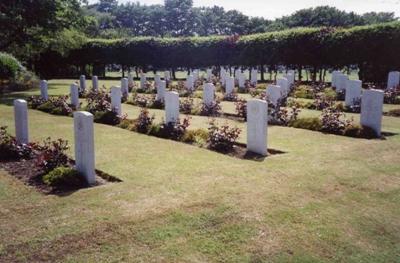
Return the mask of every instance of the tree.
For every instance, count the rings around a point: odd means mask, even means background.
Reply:
[[[100,0],[98,5],[97,6],[97,10],[100,12],[110,12],[115,9],[118,5],[118,1],[116,0]]]
[[[59,33],[66,29],[76,28],[82,26],[85,20],[80,15],[80,2],[77,0],[39,0],[35,1],[17,0],[2,0],[0,3],[0,50],[8,50],[17,55],[29,56],[39,52],[47,47],[48,40],[53,38]]]
[[[171,33],[172,36],[188,36],[193,35],[193,24],[194,20],[192,6],[193,8],[193,0],[165,0],[165,2],[166,26]]]

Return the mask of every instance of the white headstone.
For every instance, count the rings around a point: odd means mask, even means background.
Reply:
[[[194,76],[192,75],[191,75],[187,76],[187,77],[185,85],[188,90],[193,90],[194,88]]]
[[[256,99],[252,99],[247,102],[247,151],[253,152],[262,155],[267,156],[267,128],[268,124],[267,122],[268,116],[268,106],[267,102],[262,100]]]
[[[236,69],[234,73],[235,77],[234,75],[236,81],[237,79],[239,82],[239,78],[241,74],[241,70],[240,69]]]
[[[140,76],[140,88],[142,89],[146,89],[146,81],[147,81],[145,73],[141,73]]]
[[[346,88],[347,82],[349,79],[347,75],[342,74],[338,74],[336,77],[336,91],[338,91],[345,90]]]
[[[128,85],[129,87],[133,87],[134,85],[134,81],[133,76],[131,72],[129,72],[128,75]]]
[[[280,86],[274,85],[268,85],[267,89],[266,90],[266,95],[270,102],[276,106],[278,102],[282,95],[282,90]]]
[[[159,85],[161,80],[161,78],[159,74],[158,74],[157,73],[154,77],[155,86],[156,90]]]
[[[113,110],[114,111],[119,114],[120,116],[122,112],[121,105],[121,99],[122,95],[121,88],[119,87],[112,87],[111,90],[111,106]]]
[[[239,88],[243,89],[244,87],[245,89],[245,83],[246,79],[245,74],[244,74],[240,72],[239,75],[238,84]]]
[[[340,72],[342,71],[333,71],[332,74],[331,84],[332,82],[331,86],[333,87],[336,87],[337,83],[337,76],[343,73]]]
[[[234,92],[234,83],[235,85],[234,77],[230,77],[230,76],[226,78],[226,83],[225,87],[226,91],[226,94],[230,94]]]
[[[165,99],[166,85],[166,81],[160,81],[158,86],[157,87],[157,91],[156,100],[160,101],[164,101]]]
[[[345,105],[347,106],[351,106],[353,105],[355,100],[361,98],[362,86],[362,82],[359,80],[348,80],[347,82],[345,96]]]
[[[46,80],[41,80],[40,82],[40,86],[41,98],[45,100],[48,100],[48,84]]]
[[[207,81],[211,81],[212,79],[212,69],[207,69]]]
[[[226,78],[228,77],[227,74],[227,73],[224,68],[221,68],[220,73],[220,79],[221,85],[224,85],[222,86],[226,85]]]
[[[360,125],[365,126],[372,128],[376,133],[379,138],[381,135],[381,130],[382,116],[383,106],[384,92],[380,90],[375,90],[364,90],[362,94],[361,110]]]
[[[85,75],[81,75],[80,78],[80,90],[83,92],[87,91],[86,90],[86,79]]]
[[[290,90],[289,86],[289,82],[287,78],[278,78],[276,82],[277,86],[280,86],[283,94],[284,95],[286,96],[289,92]]]
[[[214,97],[215,87],[212,83],[206,83],[204,86],[203,97],[203,101],[207,106],[211,106],[212,105],[214,101]]]
[[[94,91],[98,91],[98,77],[96,76],[92,76],[92,90]]]
[[[76,168],[86,179],[89,185],[93,185],[96,181],[95,176],[95,162],[94,139],[94,133],[93,116],[90,112],[80,111],[78,112],[74,112],[74,129],[75,151],[75,160]]]
[[[176,123],[179,118],[179,95],[177,92],[171,91],[165,93],[165,109],[166,119],[166,123],[172,123],[170,122]]]
[[[194,82],[195,80],[196,82],[199,78],[199,70],[194,70],[192,75],[193,75]]]
[[[400,84],[400,72],[398,71],[391,71],[393,72],[389,72],[388,76],[387,89],[393,88],[399,86]]]
[[[129,90],[128,79],[126,78],[122,78],[121,81],[121,92],[124,97],[128,97],[129,95]]]
[[[80,106],[79,99],[79,88],[77,84],[76,83],[72,83],[70,87],[70,93],[71,105],[73,105],[76,109]]]
[[[252,69],[251,72],[251,84],[253,85],[257,85],[258,75],[258,70],[256,69]]]
[[[164,74],[164,78],[166,81],[170,81],[171,78],[170,71],[165,71]]]
[[[14,99],[14,111],[15,129],[16,139],[19,144],[27,144],[29,143],[28,122],[28,111],[27,102],[24,100],[20,99],[16,99],[15,101]]]
[[[289,88],[290,90],[290,88],[295,82],[295,76],[292,72],[294,71],[289,71],[289,73],[283,75],[283,78],[286,78],[288,80]]]

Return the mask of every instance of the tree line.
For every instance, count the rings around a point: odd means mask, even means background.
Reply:
[[[276,72],[280,66],[295,69],[301,74],[302,70],[307,70],[312,73],[314,79],[328,70],[357,67],[360,79],[366,82],[384,82],[389,71],[400,67],[400,61],[397,56],[400,52],[400,21],[382,24],[354,27],[347,29],[338,29],[326,27],[320,28],[303,28],[241,36],[220,36],[177,38],[165,38],[143,37],[116,39],[112,40],[102,39],[95,39],[89,40],[78,48],[72,48],[66,56],[54,51],[43,53],[41,59],[35,61],[35,68],[45,76],[55,76],[62,77],[83,74],[104,76],[106,65],[118,65],[126,70],[142,70],[146,71],[186,69],[213,67],[217,69],[222,66],[230,68],[241,67],[257,67],[263,72]],[[300,74],[298,78],[303,79]]]

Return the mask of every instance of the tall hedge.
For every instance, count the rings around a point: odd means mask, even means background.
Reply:
[[[382,81],[390,70],[400,68],[400,22],[393,22],[379,25],[356,27],[349,29],[317,28],[303,28],[276,32],[234,37],[217,36],[207,37],[179,38],[156,38],[142,37],[138,38],[110,40],[96,39],[89,40],[79,48],[71,50],[65,57],[53,52],[42,54],[41,59],[36,62],[36,68],[45,75],[54,75],[67,74],[77,65],[81,71],[90,64],[94,68],[101,68],[109,64],[114,64],[151,69],[159,69],[183,67],[190,68],[224,65],[239,66],[257,66],[264,65],[274,69],[278,64],[294,68],[309,68],[315,70],[341,68],[352,65],[358,66],[360,70],[360,76],[363,80],[372,81]]]

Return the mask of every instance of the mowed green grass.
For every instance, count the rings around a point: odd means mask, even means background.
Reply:
[[[400,118],[383,117],[383,131],[395,134],[383,140],[365,140],[325,134],[305,130],[273,126],[268,129],[268,146],[286,153],[272,156],[261,162],[237,159],[189,145],[139,134],[110,126],[95,124],[96,167],[123,180],[123,182],[80,190],[65,196],[45,196],[15,179],[4,171],[0,171],[0,262],[16,261],[111,262],[122,261],[149,262],[398,262],[400,254]],[[67,139],[73,144],[73,118],[55,116],[29,109],[30,139],[40,141],[47,137]],[[0,107],[0,125],[9,125],[10,132],[14,133],[13,110],[9,103],[16,97],[38,94],[38,90],[2,96]],[[50,94],[66,94],[71,80],[50,81]],[[208,118],[193,115],[191,128],[207,128]],[[131,119],[137,116],[139,108],[124,104],[123,109]],[[319,116],[318,111],[302,111],[303,116]],[[223,102],[224,112],[233,108],[232,103]],[[245,128],[245,123],[229,120],[230,124]],[[152,110],[160,121],[164,111]],[[245,129],[239,139],[245,143]],[[69,153],[73,156],[73,145]],[[352,115],[357,121],[358,114]]]

